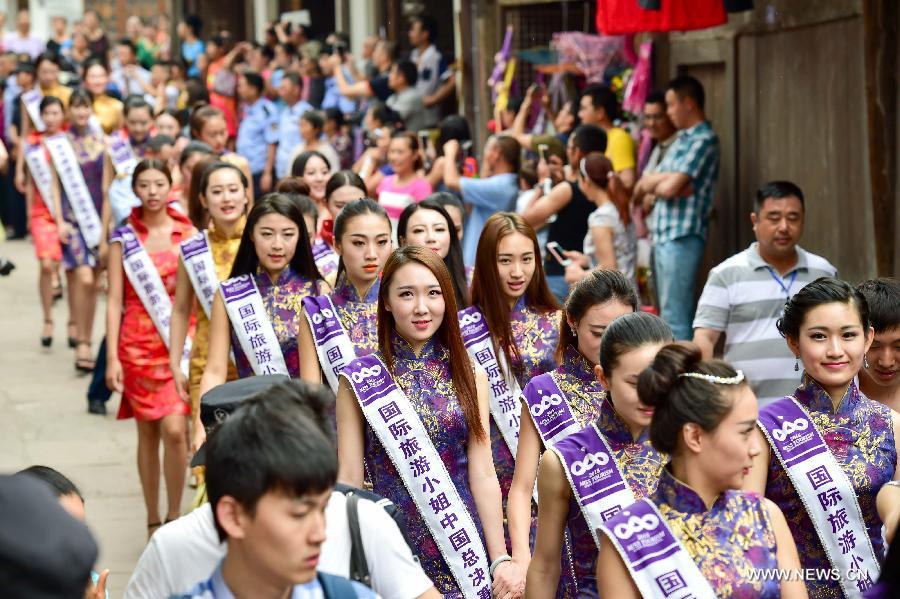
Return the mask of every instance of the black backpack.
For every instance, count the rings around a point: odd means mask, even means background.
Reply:
[[[413,547],[407,535],[404,516],[399,508],[389,500],[369,491],[338,483],[334,490],[343,494],[347,497],[347,512],[351,541],[351,549],[349,575],[349,579],[371,587],[371,578],[361,538],[358,511],[358,499],[362,498],[372,501],[381,507],[394,521],[398,527],[404,540],[414,554]]]

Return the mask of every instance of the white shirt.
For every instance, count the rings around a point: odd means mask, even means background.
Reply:
[[[150,539],[135,568],[124,594],[124,599],[157,599],[188,591],[199,582],[208,579],[225,555],[227,544],[219,542],[210,504],[206,503],[192,512],[158,529]],[[373,590],[385,599],[408,599],[419,596],[434,586],[413,556],[395,523],[381,507],[368,500],[360,499],[358,505],[361,537],[371,577]],[[323,545],[318,570],[348,578],[351,544],[346,509],[346,496],[334,491],[326,508],[326,541]]]

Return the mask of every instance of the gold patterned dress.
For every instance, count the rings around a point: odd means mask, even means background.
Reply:
[[[189,385],[192,409],[199,410],[200,394],[200,381],[207,362],[208,353],[210,322],[203,309],[197,309],[197,326],[191,352]],[[227,236],[216,229],[214,223],[210,222],[208,229],[209,246],[216,272],[219,281],[225,281],[229,276],[247,218],[242,217],[231,236]],[[229,360],[228,371],[226,380],[230,381],[238,378],[237,371],[233,363]]]

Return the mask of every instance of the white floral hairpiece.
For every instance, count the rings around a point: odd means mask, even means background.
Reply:
[[[742,370],[737,370],[735,376],[731,377],[722,377],[695,372],[688,372],[678,375],[681,377],[700,379],[713,384],[730,385],[736,385],[741,383],[746,379]]]

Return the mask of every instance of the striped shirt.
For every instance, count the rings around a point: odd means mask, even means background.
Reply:
[[[691,235],[706,237],[710,212],[713,205],[716,185],[719,172],[719,140],[708,121],[704,121],[690,128],[679,131],[676,139],[657,168],[657,172],[679,172],[690,176],[693,195],[684,197],[670,198],[659,197],[654,209],[653,239],[656,244]]]
[[[726,336],[724,359],[746,374],[762,406],[792,393],[800,383],[800,373],[794,370],[795,359],[776,327],[776,321],[781,316],[786,301],[807,284],[822,276],[836,276],[836,269],[826,259],[797,247],[798,260],[796,265],[783,276],[761,259],[755,242],[747,249],[729,258],[711,270],[698,304],[693,325],[694,329],[703,328],[724,332]]]

